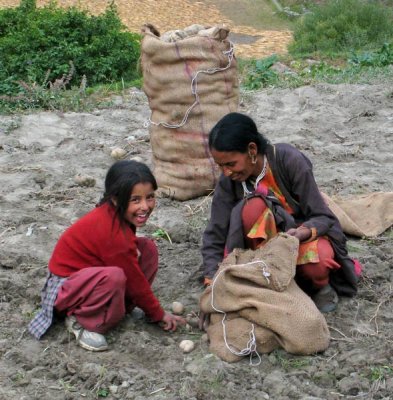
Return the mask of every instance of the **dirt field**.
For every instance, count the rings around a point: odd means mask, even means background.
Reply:
[[[240,396],[250,399],[390,399],[393,391],[392,302],[392,229],[372,240],[349,239],[349,247],[352,254],[360,259],[365,268],[358,296],[352,299],[341,299],[337,311],[327,316],[332,338],[330,347],[322,354],[306,357],[296,357],[279,350],[263,357],[259,367],[250,366],[248,360],[228,365],[211,354],[201,332],[181,330],[173,334],[163,333],[157,326],[148,324],[137,316],[129,316],[109,335],[110,351],[99,354],[90,353],[76,346],[74,339],[66,332],[62,323],[57,323],[39,343],[26,332],[26,325],[40,304],[39,291],[45,279],[47,261],[60,233],[79,216],[91,209],[100,197],[105,172],[111,163],[110,150],[117,145],[128,150],[128,158],[137,157],[152,165],[148,132],[144,125],[150,113],[143,92],[133,91],[126,96],[115,98],[115,106],[90,113],[40,113],[33,115],[0,117],[0,317],[0,400],[107,398],[112,399],[236,399]],[[379,191],[393,191],[393,113],[392,84],[387,89],[386,83],[379,85],[321,85],[290,90],[275,90],[244,94],[240,110],[251,114],[272,142],[290,142],[305,152],[313,161],[318,182],[325,193],[342,195]],[[154,290],[166,308],[176,299],[185,305],[187,313],[197,312],[201,287],[198,280],[201,257],[199,252],[201,233],[209,216],[209,198],[201,198],[182,203],[163,198],[142,234],[151,235],[159,228],[167,230],[173,243],[159,239],[160,269]],[[95,187],[78,187],[73,179],[78,173],[96,178]],[[196,350],[185,356],[177,346],[185,337],[196,342]]]
[[[393,229],[378,237],[366,240],[349,238],[350,253],[364,264],[364,272],[357,297],[351,299],[341,298],[337,311],[326,316],[332,339],[325,353],[300,358],[278,350],[263,356],[261,365],[252,367],[247,359],[235,364],[227,364],[212,355],[200,331],[181,329],[173,334],[165,333],[136,314],[129,316],[108,335],[110,350],[96,355],[79,348],[60,322],[55,324],[40,342],[28,335],[25,327],[40,305],[40,290],[45,280],[48,260],[58,237],[65,228],[95,205],[101,195],[105,173],[113,161],[110,155],[111,149],[118,146],[127,149],[127,158],[137,157],[151,166],[151,152],[148,130],[144,125],[150,114],[145,94],[133,89],[125,95],[113,98],[113,106],[90,113],[66,113],[44,112],[31,115],[0,116],[0,400],[133,399],[255,399],[288,400],[393,399],[393,332],[392,289]],[[289,142],[305,152],[313,162],[316,178],[322,190],[329,194],[349,195],[377,191],[393,191],[393,81],[369,85],[318,85],[289,90],[267,90],[242,94],[240,111],[250,114],[272,143]],[[210,198],[201,198],[182,203],[161,197],[153,215],[141,233],[151,236],[159,228],[166,230],[173,243],[157,238],[160,253],[160,269],[153,288],[164,306],[168,308],[173,301],[182,301],[188,313],[196,313],[202,288],[199,281],[201,235],[209,216]],[[125,11],[121,11],[125,22],[133,21],[136,30],[145,22],[155,23],[161,31],[203,22],[210,23],[233,22],[217,8],[203,8],[203,3],[179,1],[173,13],[173,2],[151,0],[142,2],[124,1]],[[232,30],[245,36],[250,45],[266,40],[267,45],[252,47],[255,55],[283,51],[289,32],[264,33],[254,28],[233,25]],[[73,179],[77,174],[88,175],[96,180],[95,187],[78,186]],[[182,339],[192,339],[196,345],[195,350],[185,356],[177,346]],[[88,1],[97,12],[105,6],[105,1]],[[17,4],[11,0],[0,1],[0,7]],[[243,49],[250,55],[251,48],[237,46],[237,56]]]

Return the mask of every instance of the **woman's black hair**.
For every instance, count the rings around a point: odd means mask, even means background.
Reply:
[[[132,191],[135,185],[139,183],[151,183],[154,190],[157,190],[157,184],[156,180],[148,166],[140,162],[132,160],[122,160],[114,163],[108,170],[105,180],[105,191],[99,203],[101,205],[107,202],[111,202],[116,210],[116,214],[122,222],[126,222],[125,217]],[[116,199],[116,204],[111,200]]]
[[[265,154],[268,141],[263,135],[258,132],[255,122],[249,117],[243,114],[235,112],[233,112],[224,116],[212,129],[209,135],[209,148],[222,152],[234,152],[247,153],[249,143],[253,142],[257,145],[258,153],[261,154]]]

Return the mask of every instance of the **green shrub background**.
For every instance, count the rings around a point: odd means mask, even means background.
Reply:
[[[128,32],[120,19],[114,3],[110,4],[102,15],[93,16],[76,8],[61,9],[54,1],[44,8],[36,8],[36,0],[21,0],[19,8],[0,9],[0,113],[29,109],[56,109],[77,111],[91,108],[105,102],[106,93],[123,90],[131,85],[139,86],[142,78],[138,67],[140,55],[140,35]],[[393,0],[281,0],[282,5],[296,11],[293,15],[282,13],[279,18],[294,32],[294,39],[289,48],[289,54],[284,56],[273,55],[261,60],[239,60],[239,72],[242,88],[256,90],[265,87],[295,87],[322,81],[333,83],[369,81],[376,76],[392,76],[393,52]],[[289,70],[277,72],[273,66],[278,60],[289,66]],[[308,64],[307,59],[312,59],[314,63]]]
[[[55,2],[44,8],[36,8],[36,0],[22,0],[18,8],[0,10],[0,95],[14,95],[24,89],[17,81],[44,85],[70,73],[70,61],[75,69],[71,77],[70,86],[79,85],[82,79],[87,79],[88,86],[124,80],[130,81],[138,77],[138,70],[137,65],[140,55],[140,35],[125,31],[114,4],[109,5],[105,12],[98,16],[92,16],[76,8],[64,9],[57,7]]]
[[[308,55],[313,54],[334,55],[341,54],[360,49],[365,50],[376,49],[393,38],[393,14],[392,9],[377,1],[357,0],[331,0],[319,5],[315,5],[311,8],[311,12],[307,14],[294,26],[294,40],[288,50],[293,55]]]

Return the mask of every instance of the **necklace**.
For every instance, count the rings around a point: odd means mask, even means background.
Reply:
[[[263,179],[266,173],[267,169],[267,160],[265,155],[264,157],[264,162],[263,167],[261,172],[256,179],[254,186],[254,190],[256,190],[260,181]],[[252,193],[247,187],[245,180],[244,182],[243,180],[242,185],[244,193],[244,196],[246,196]]]

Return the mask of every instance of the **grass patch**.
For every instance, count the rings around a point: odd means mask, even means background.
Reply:
[[[285,353],[281,350],[276,350],[274,351],[273,351],[272,355],[274,355],[275,364],[277,364],[281,367],[286,371],[289,371],[295,369],[301,369],[306,367],[310,365],[312,360],[308,357],[301,356],[297,357],[289,355],[290,354]]]
[[[70,72],[61,78],[54,81],[44,80],[42,84],[32,81],[18,81],[20,87],[18,95],[0,95],[0,114],[12,114],[42,110],[57,110],[63,112],[87,112],[97,108],[104,108],[112,105],[111,97],[115,95],[126,95],[127,90],[133,87],[141,88],[141,79],[128,82],[123,81],[105,84],[100,84],[93,87],[87,87],[87,79],[83,77],[79,85],[68,86],[73,72],[72,63],[71,65]]]
[[[393,366],[385,365],[381,366],[375,366],[370,368],[369,377],[370,381],[372,382],[383,381],[387,378],[392,376],[393,374]]]
[[[333,59],[326,57],[319,59],[292,58],[289,56],[273,56],[260,60],[240,60],[239,67],[242,87],[246,90],[251,90],[276,87],[279,88],[294,88],[302,86],[320,83],[339,84],[369,84],[393,79],[393,45],[390,43],[384,43],[380,48],[374,51],[353,52],[347,59],[341,57]],[[280,69],[276,69],[277,61],[280,65]]]

